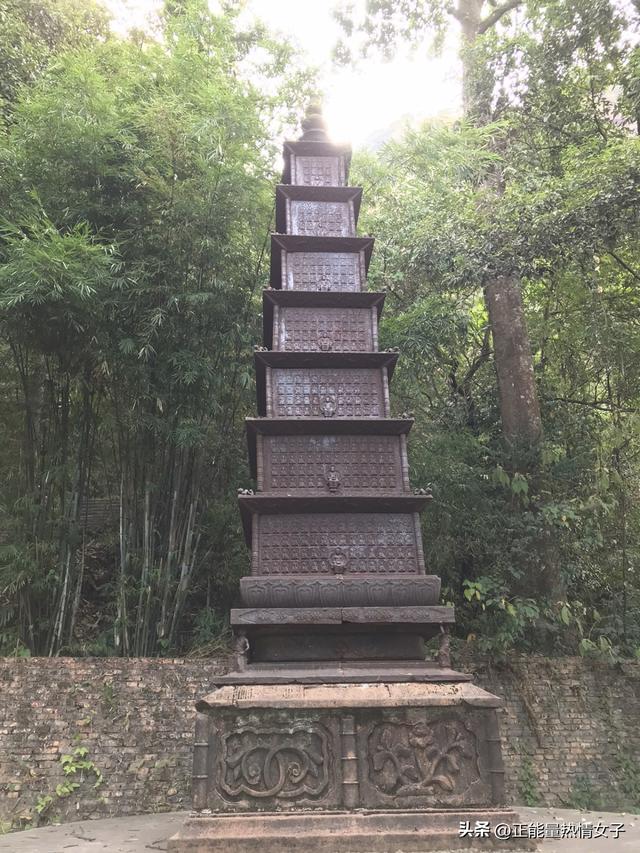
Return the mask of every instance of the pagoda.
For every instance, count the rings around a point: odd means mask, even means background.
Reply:
[[[301,139],[285,143],[283,183],[276,189],[276,233],[272,234],[270,286],[263,292],[263,342],[255,351],[258,417],[246,419],[249,456],[256,487],[238,495],[244,531],[251,554],[251,572],[240,580],[241,607],[230,611],[238,664],[235,672],[215,679],[212,692],[198,702],[193,783],[194,813],[168,847],[174,851],[325,851],[420,851],[469,847],[476,839],[459,835],[459,823],[478,819],[509,823],[516,816],[504,807],[504,778],[497,714],[501,700],[472,684],[469,676],[450,669],[448,634],[455,610],[439,604],[440,579],[425,570],[419,517],[432,496],[410,489],[406,441],[414,420],[390,414],[389,385],[399,353],[378,350],[378,323],[386,295],[365,289],[373,239],[356,235],[362,189],[347,185],[351,149],[329,141],[319,107],[311,106],[304,120]],[[438,657],[427,661],[424,643],[438,637]]]

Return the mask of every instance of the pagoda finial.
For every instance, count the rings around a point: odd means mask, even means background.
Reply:
[[[300,139],[306,141],[327,141],[326,127],[322,113],[322,105],[320,99],[316,98],[309,103],[304,119],[302,121],[302,126],[303,132]]]

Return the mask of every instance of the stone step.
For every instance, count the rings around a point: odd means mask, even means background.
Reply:
[[[400,811],[338,812],[290,814],[200,815],[189,818],[180,832],[169,840],[168,853],[276,853],[386,853],[426,853],[430,851],[469,850],[536,850],[535,842],[525,839],[500,840],[494,836],[482,839],[460,835],[460,824],[467,823],[474,828],[476,821],[489,821],[492,828],[501,823],[511,825],[518,822],[517,813],[507,809],[466,810],[407,812]]]

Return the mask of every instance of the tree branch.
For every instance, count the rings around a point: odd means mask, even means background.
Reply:
[[[446,13],[457,19],[460,23],[463,17],[460,11],[456,7],[453,2],[448,2],[450,3],[446,3],[444,8]]]
[[[507,13],[522,4],[523,0],[508,0],[495,8],[485,19],[480,22],[478,29],[478,36],[483,34],[492,27]]]
[[[489,341],[490,339],[490,326],[487,325],[484,332],[481,350],[470,366],[460,385],[460,388],[467,389],[470,382],[475,374],[488,359],[492,353]]]
[[[543,397],[544,402],[551,403],[563,403],[582,406],[594,409],[599,411],[610,412],[614,411],[626,414],[636,414],[638,410],[635,408],[624,408],[613,403],[606,399],[590,401],[563,397]]]
[[[636,279],[640,281],[640,275],[632,268],[621,258],[613,251],[608,251],[607,254],[611,257],[624,269],[629,273]]]

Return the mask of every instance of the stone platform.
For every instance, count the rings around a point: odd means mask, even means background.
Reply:
[[[172,853],[266,853],[397,853],[427,853],[433,851],[472,850],[492,850],[527,851],[537,849],[534,843],[515,839],[507,841],[491,837],[483,839],[461,837],[459,832],[460,822],[470,822],[472,827],[476,820],[489,820],[492,826],[517,823],[519,819],[515,812],[508,810],[488,810],[481,813],[477,811],[426,811],[420,812],[382,811],[285,813],[274,815],[257,814],[243,815],[197,815],[189,817],[180,832],[169,840],[167,849]]]
[[[196,813],[170,842],[170,851],[245,853],[260,849],[296,852],[423,851],[469,848],[471,840],[459,837],[459,822],[491,819],[493,823],[515,823],[518,816],[503,807],[504,788],[497,715],[501,700],[467,681],[446,683],[405,682],[309,684],[223,684],[199,702],[194,755],[193,802]],[[502,849],[531,849],[512,846],[492,839]]]

